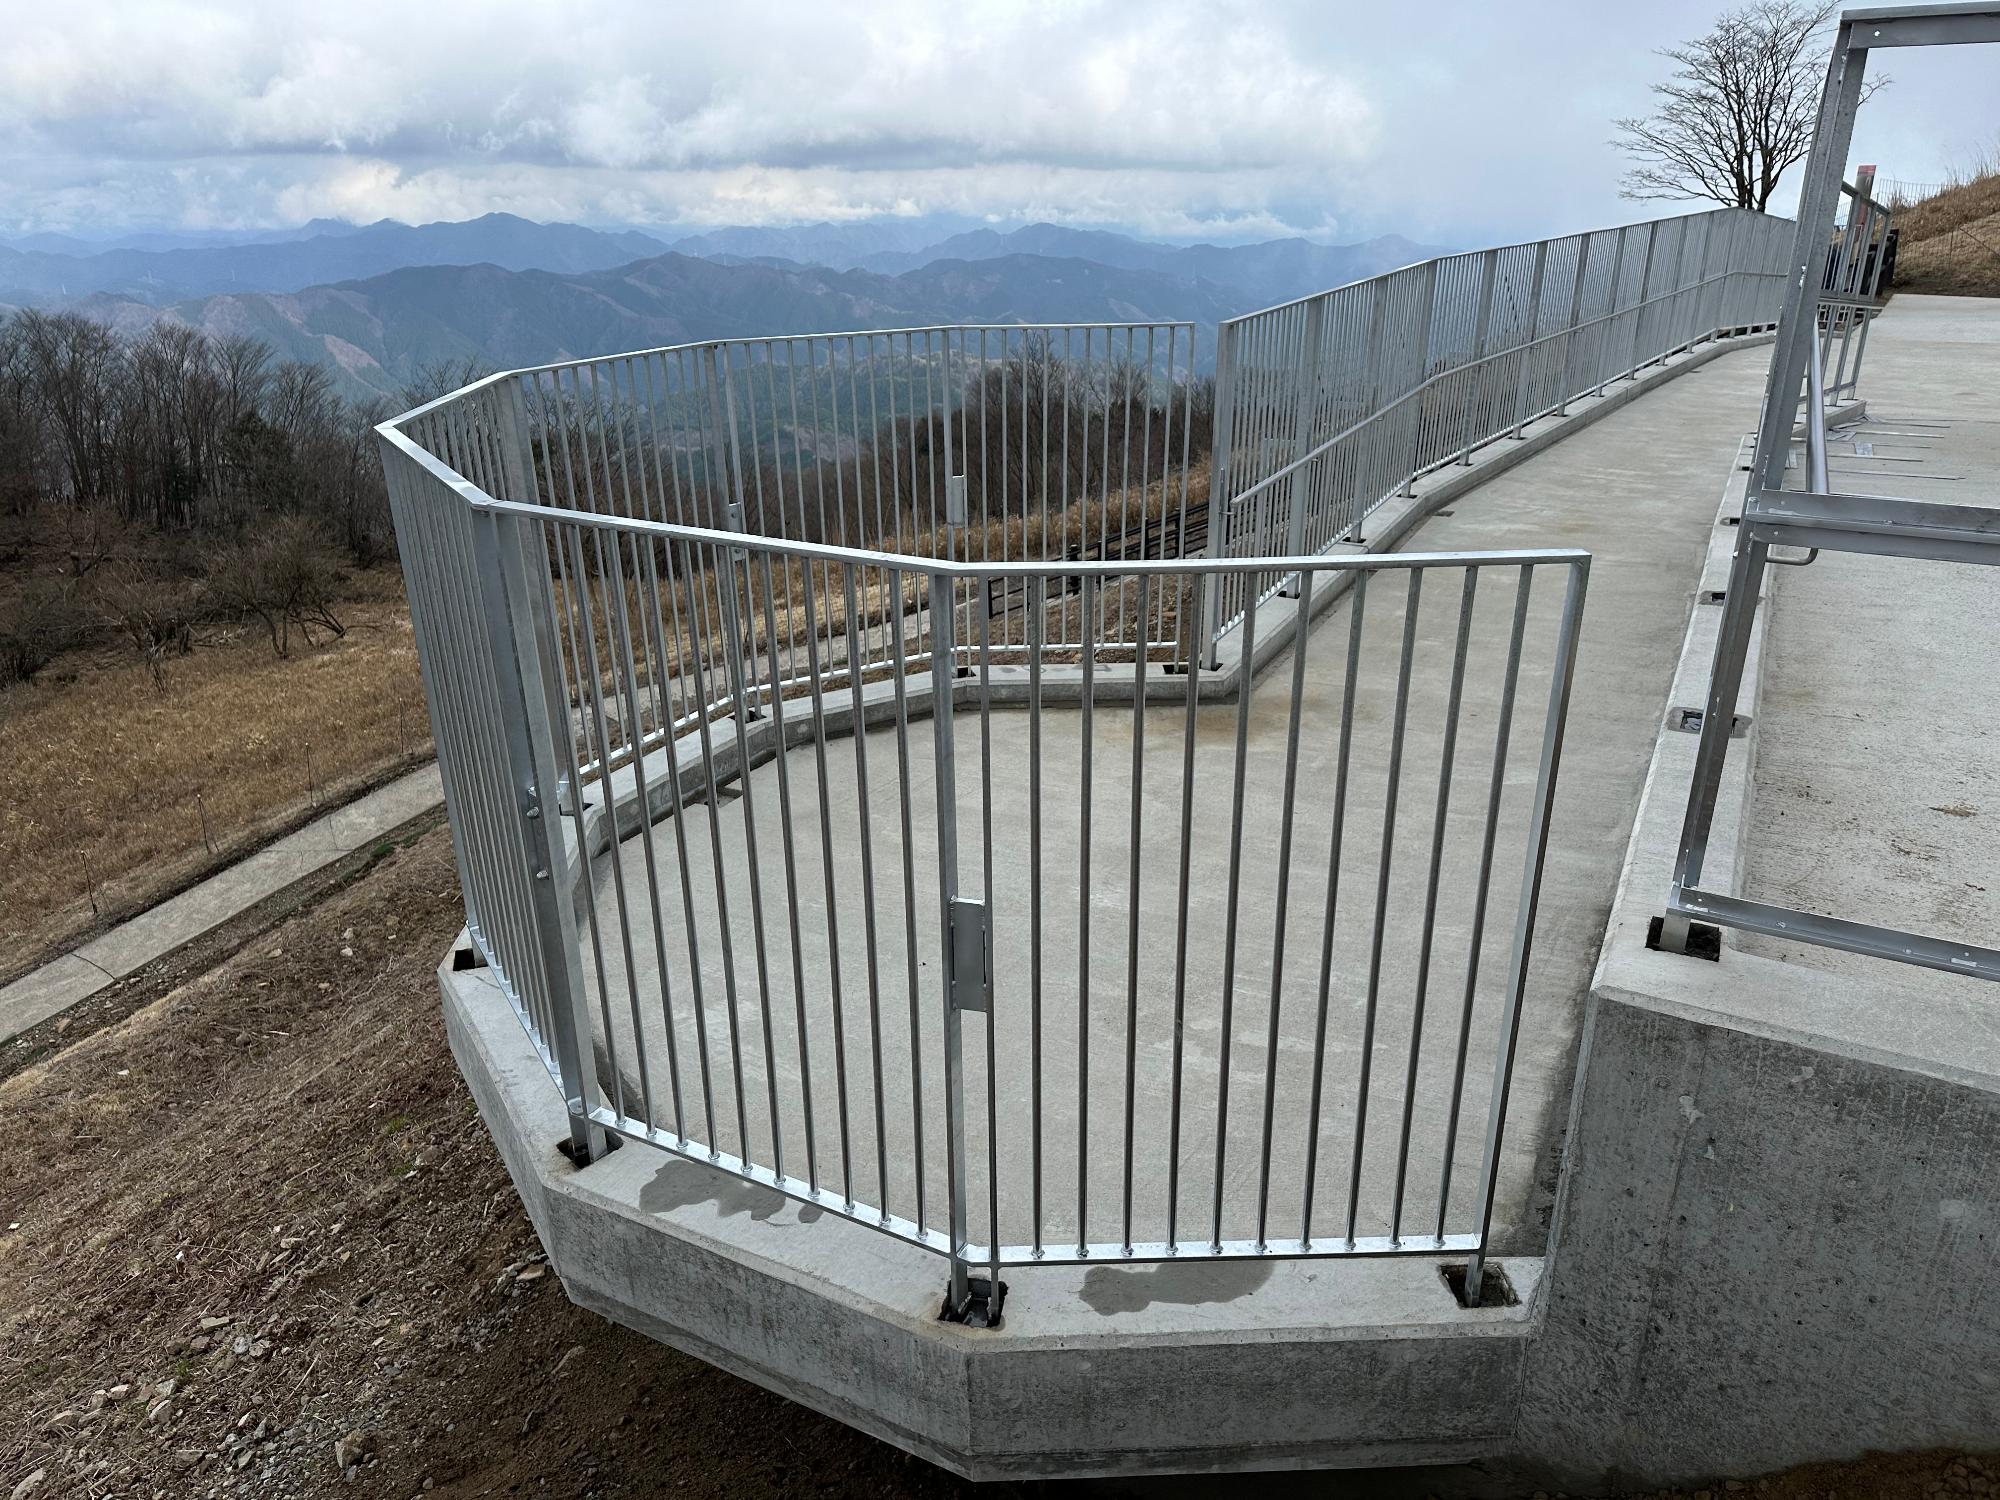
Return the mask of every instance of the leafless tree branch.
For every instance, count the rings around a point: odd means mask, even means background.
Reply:
[[[1617,119],[1615,144],[1632,159],[1620,194],[1636,200],[1704,200],[1764,212],[1784,172],[1810,150],[1824,77],[1823,46],[1839,0],[1757,0],[1721,16],[1708,34],[1660,53],[1677,66],[1668,81],[1653,86],[1656,107],[1648,116]],[[1864,98],[1888,80],[1876,78],[1864,90]]]

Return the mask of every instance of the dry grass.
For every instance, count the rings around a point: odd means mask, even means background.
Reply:
[[[1895,206],[1895,226],[1900,231],[1894,282],[1900,290],[1956,295],[2000,296],[2000,170],[1986,170],[1913,204]]]
[[[161,686],[132,652],[116,648],[66,657],[32,683],[0,693],[0,846],[9,852],[0,865],[0,975],[26,969],[51,946],[148,904],[290,823],[429,752],[429,730],[407,612],[392,578],[363,579],[365,597],[343,608],[346,638],[278,660],[260,633],[229,631],[168,662]]]
[[[710,564],[691,576],[678,559],[673,582],[659,576],[659,618],[652,615],[653,581],[641,585],[642,555],[627,548],[621,555],[626,606],[619,620],[615,593],[600,576],[557,591],[559,609],[589,620],[596,647],[600,690],[621,720],[632,715],[624,701],[620,633],[631,632],[641,732],[659,728],[644,700],[654,681],[654,659],[671,684],[670,702],[691,708],[682,690],[699,663],[720,675],[730,649],[723,628],[729,571]],[[953,556],[972,561],[1061,560],[1072,551],[1091,558],[1122,532],[1165,517],[1178,520],[1184,500],[1179,474],[1161,481],[1029,518],[1015,516],[974,529],[903,533],[888,539],[879,550],[916,559]],[[739,571],[738,638],[747,657],[768,659],[774,641],[780,653],[803,653],[809,635],[835,642],[826,669],[841,665],[849,616],[845,576],[838,567],[755,553]],[[860,568],[855,571],[853,625],[866,650],[887,649],[867,635],[929,606],[929,581],[922,573]],[[1125,639],[1137,628],[1141,588],[1133,578],[1105,584],[1098,612],[1098,634]],[[1178,640],[1183,586],[1156,579],[1147,586],[1145,612],[1155,640]],[[1026,593],[1023,588],[996,602],[988,640],[993,648],[1027,643]],[[1050,579],[1045,640],[1077,639],[1082,628],[1080,599]],[[961,643],[977,644],[978,619],[988,606],[983,589],[960,585]],[[1184,504],[1191,523],[1208,505],[1209,472],[1204,461],[1189,471]],[[580,638],[563,644],[586,659],[569,670],[577,680],[590,680],[589,643]],[[1122,659],[1112,651],[1099,660]]]

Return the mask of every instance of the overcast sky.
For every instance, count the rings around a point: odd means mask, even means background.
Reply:
[[[1651,50],[1706,29],[1717,0],[1330,3],[1326,0],[866,0],[652,0],[648,3],[378,1],[0,0],[0,231],[284,226],[317,216],[420,221],[502,210],[540,219],[667,225],[778,223],[934,211],[1117,225],[1152,235],[1359,237],[1391,230],[1461,245],[1625,221],[1661,211],[1619,200],[1609,120],[1646,108],[1647,87],[1664,69]],[[1893,56],[1895,84],[1866,110],[1855,159],[1879,161],[1884,177],[1929,183],[2000,139],[2000,48],[1960,48],[1958,56]]]

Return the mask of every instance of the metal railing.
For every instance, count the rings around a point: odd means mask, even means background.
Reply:
[[[929,329],[713,342],[503,373],[383,425],[382,445],[474,949],[517,1012],[568,1103],[573,1156],[593,1159],[607,1130],[704,1161],[947,1256],[953,1317],[992,1317],[1006,1266],[1227,1256],[1467,1254],[1474,1301],[1504,1172],[1507,1109],[1588,557],[1572,551],[1360,556],[1327,550],[1414,474],[1698,338],[1768,320],[1770,225],[1725,213],[1446,259],[1224,325],[1212,408],[1187,324]]]
[[[1587,557],[1570,551],[1213,560],[963,561],[871,552],[647,518],[637,466],[611,459],[612,491],[595,511],[527,501],[565,459],[521,420],[547,371],[499,376],[384,427],[385,454],[474,943],[564,1091],[581,1160],[605,1129],[710,1163],[948,1256],[953,1310],[979,1318],[1004,1267],[1104,1259],[1464,1253],[1477,1263],[1487,1247]],[[1200,602],[1218,577],[1255,584],[1221,668],[1206,669]],[[1267,603],[1257,574],[1294,576],[1295,596]],[[1020,630],[987,604],[997,588],[1015,598]],[[1521,874],[1512,908],[1493,888],[1508,868]]]
[[[1865,355],[1869,328],[1884,304],[1893,271],[1895,242],[1892,211],[1868,195],[1873,185],[1873,168],[1864,168],[1860,185],[1840,184],[1844,215],[1834,231],[1818,301],[1820,334],[1819,365],[1824,377],[1824,402],[1837,403],[1855,396]]]
[[[1743,210],[1724,209],[1436,259],[1219,324],[1217,342],[1217,397],[1209,530],[1216,556],[1312,553],[1357,537],[1368,514],[1430,470],[1470,460],[1475,447],[1521,434],[1527,424],[1708,338],[1773,324],[1786,284],[1792,225]],[[1218,633],[1239,618],[1245,603],[1240,586],[1207,603]]]

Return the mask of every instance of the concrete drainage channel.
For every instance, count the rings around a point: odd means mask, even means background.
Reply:
[[[234,930],[251,914],[292,887],[350,861],[384,839],[399,837],[410,823],[442,811],[442,788],[433,762],[405,774],[314,820],[61,956],[0,987],[0,1046],[15,1041],[51,1020],[137,977],[219,930]]]

